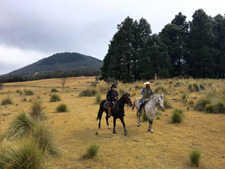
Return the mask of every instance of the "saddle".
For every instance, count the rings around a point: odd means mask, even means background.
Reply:
[[[151,99],[152,98],[147,98],[144,103],[142,109],[144,109],[145,112],[144,106],[145,108],[145,106]],[[139,105],[141,105],[141,98],[139,101]]]

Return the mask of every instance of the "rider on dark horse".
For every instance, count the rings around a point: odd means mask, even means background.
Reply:
[[[142,112],[141,111],[144,106],[146,99],[149,99],[152,94],[153,96],[153,92],[150,86],[150,84],[152,83],[148,82],[143,83],[146,85],[145,88],[143,88],[141,92],[142,96],[143,96],[141,100],[141,104],[139,109],[138,112]]]
[[[117,100],[118,98],[118,94],[117,89],[116,91],[117,85],[116,84],[112,84],[111,88],[108,92],[106,98],[108,102],[108,117],[111,117],[111,111],[114,104]]]

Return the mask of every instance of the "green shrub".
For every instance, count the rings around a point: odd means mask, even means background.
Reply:
[[[85,97],[85,96],[89,97],[93,96],[98,92],[94,89],[86,89],[82,91],[81,91],[79,95],[81,97]]]
[[[87,149],[87,157],[92,158],[96,157],[99,149],[99,146],[95,144],[91,144]]]
[[[223,113],[224,115],[225,111],[225,103],[222,101],[221,101],[215,104],[215,112],[218,113]]]
[[[101,101],[101,97],[100,93],[97,93],[96,96],[96,104],[99,104]]]
[[[50,102],[54,102],[61,101],[61,99],[59,95],[55,94],[53,94],[52,96],[51,94]]]
[[[181,123],[183,118],[183,111],[178,109],[175,109],[173,112],[172,118],[172,122],[175,123]]]
[[[29,134],[33,129],[35,125],[35,121],[26,113],[21,113],[10,123],[9,127],[4,136],[6,138],[10,140],[23,137],[26,136],[30,135]]]
[[[35,139],[35,140],[38,145],[40,149],[43,153],[45,155],[48,157],[56,157],[60,155],[61,154],[61,150],[59,148],[57,142],[56,144],[56,139],[54,135],[52,133],[48,128],[42,125],[40,125],[35,127],[32,134]]]
[[[56,108],[57,112],[67,112],[68,110],[67,105],[65,104],[61,104]]]
[[[201,154],[199,151],[195,150],[194,150],[190,153],[189,157],[192,165],[194,165],[199,166]]]
[[[34,95],[34,92],[31,90],[24,90],[25,95],[28,96]]]
[[[145,112],[143,113],[142,114],[142,120],[144,121],[148,121],[148,118]]]
[[[213,113],[215,110],[215,108],[213,104],[207,104],[205,107],[205,111],[208,113]]]
[[[31,109],[30,115],[33,119],[38,120],[43,120],[47,119],[47,117],[43,111],[44,109],[42,105],[42,102],[39,100],[34,100],[32,104]]]
[[[0,168],[5,169],[41,169],[45,168],[45,162],[42,154],[37,145],[32,140],[28,140],[28,139],[20,142],[15,145],[16,144],[11,144],[5,147],[0,154]]]
[[[53,92],[58,92],[58,90],[54,88],[50,91]]]
[[[160,86],[155,89],[155,93],[162,94],[168,94],[168,92],[164,87]]]
[[[4,105],[13,104],[13,102],[11,98],[10,97],[6,97],[8,98],[3,99],[1,103],[1,105]]]
[[[210,98],[202,98],[198,100],[194,108],[196,109],[194,110],[203,111],[205,110],[205,107],[206,105],[211,103],[212,102],[208,99]]]

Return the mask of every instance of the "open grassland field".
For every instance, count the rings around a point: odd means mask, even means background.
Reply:
[[[109,121],[111,129],[107,129],[104,112],[103,116],[101,129],[98,129],[98,123],[96,119],[99,106],[96,102],[96,96],[86,97],[79,97],[80,92],[84,90],[93,88],[99,92],[102,99],[105,99],[106,92],[110,86],[101,81],[96,83],[94,77],[79,77],[77,78],[67,78],[64,89],[62,89],[62,79],[53,79],[25,82],[4,84],[3,90],[0,93],[0,101],[6,98],[11,98],[13,103],[0,106],[1,119],[0,130],[0,134],[5,133],[10,123],[19,113],[26,112],[30,112],[32,101],[36,99],[42,100],[44,111],[49,118],[44,121],[57,138],[58,145],[62,150],[61,156],[57,158],[52,158],[49,162],[48,168],[59,169],[94,168],[110,168],[114,169],[133,168],[146,168],[150,169],[169,168],[173,169],[192,168],[197,168],[190,163],[189,155],[193,150],[197,150],[201,152],[201,157],[198,169],[221,169],[225,167],[225,113],[207,113],[205,107],[203,111],[198,111],[194,109],[198,100],[204,97],[219,98],[222,105],[225,101],[225,87],[224,80],[207,80],[179,79],[157,80],[152,81],[153,92],[157,89],[160,94],[164,91],[167,101],[173,107],[164,111],[158,111],[153,123],[154,133],[147,132],[148,122],[142,122],[142,127],[137,127],[136,116],[137,111],[125,106],[125,122],[127,127],[128,135],[123,136],[123,127],[119,120],[117,122],[117,134],[112,133],[113,122],[111,117]],[[118,83],[118,91],[128,91],[131,95],[132,101],[139,96],[143,86],[143,81],[129,84]],[[182,122],[178,124],[173,124],[171,120],[173,109],[179,109],[183,111],[184,117]],[[88,146],[94,143],[99,146],[98,155],[94,158],[85,158]],[[66,104],[68,108],[67,112],[58,113],[55,108],[61,104]],[[62,101],[50,102],[50,98],[52,94],[57,94]],[[29,91],[33,91],[33,95],[25,95],[24,90]],[[59,91],[55,93],[51,92],[53,88]],[[1,142],[1,146],[6,142]],[[208,111],[212,111],[209,107]]]

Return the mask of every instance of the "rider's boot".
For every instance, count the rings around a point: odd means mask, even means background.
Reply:
[[[109,105],[108,107],[108,117],[110,118],[112,114],[111,113],[111,109],[112,109]]]
[[[143,106],[143,104],[141,104],[139,108],[138,112],[141,113]]]

